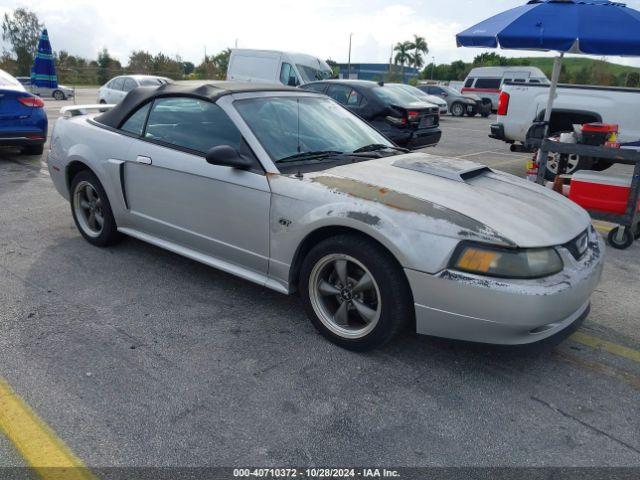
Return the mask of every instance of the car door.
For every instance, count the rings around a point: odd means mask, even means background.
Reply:
[[[349,86],[338,84],[330,84],[327,90],[326,94],[355,114],[368,121],[369,114],[368,116],[367,101],[361,92]]]
[[[267,273],[269,249],[269,224],[270,190],[266,176],[236,127],[220,106],[204,100],[184,97],[158,98],[153,104],[144,106],[123,125],[122,129],[139,136],[134,140],[124,167],[124,189],[130,214],[129,219],[134,228],[168,242],[262,275]],[[219,145],[230,145],[255,160],[255,169],[247,170],[208,164],[204,157],[208,149]],[[140,132],[140,123],[147,119],[144,130]]]

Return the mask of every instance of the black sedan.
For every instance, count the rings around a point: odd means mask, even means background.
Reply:
[[[416,149],[436,145],[440,140],[442,133],[439,127],[439,108],[435,105],[420,101],[413,96],[399,89],[390,88],[381,83],[359,80],[329,80],[304,84],[303,89],[326,94],[366,121],[389,139],[399,146],[411,149]]]

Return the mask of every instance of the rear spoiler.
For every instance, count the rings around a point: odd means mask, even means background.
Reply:
[[[90,104],[88,105],[78,105],[68,106],[61,108],[60,113],[62,117],[67,118],[84,115],[94,112],[104,112],[109,110],[116,106],[113,104]]]

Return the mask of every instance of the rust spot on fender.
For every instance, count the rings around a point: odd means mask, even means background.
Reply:
[[[475,237],[490,241],[497,241],[504,244],[513,245],[510,241],[501,236],[491,228],[465,215],[430,202],[397,191],[355,180],[346,178],[322,175],[312,178],[312,182],[318,183],[332,190],[358,198],[379,203],[403,211],[417,213],[433,219],[446,221],[453,224],[470,233]]]
[[[381,221],[380,217],[364,212],[351,211],[347,213],[347,217],[352,219],[357,220],[372,226],[378,225]]]

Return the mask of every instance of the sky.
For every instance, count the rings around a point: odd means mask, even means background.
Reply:
[[[162,52],[171,56],[179,55],[185,60],[200,63],[205,53],[212,54],[229,47],[272,49],[301,52],[341,62],[347,62],[349,37],[352,32],[351,62],[388,62],[393,43],[411,39],[413,34],[426,37],[430,51],[426,62],[447,63],[460,59],[468,61],[483,50],[456,48],[455,34],[493,15],[522,4],[525,0],[249,0],[224,1],[182,0],[168,2],[141,0],[0,0],[0,15],[22,5],[34,11],[48,29],[53,48],[92,59],[106,46],[113,55],[125,64],[131,50],[146,50],[153,54]],[[640,59],[610,57],[611,61],[640,67]],[[498,53],[508,56],[521,56],[530,54],[505,50]],[[627,0],[627,5],[640,10],[640,0]]]

